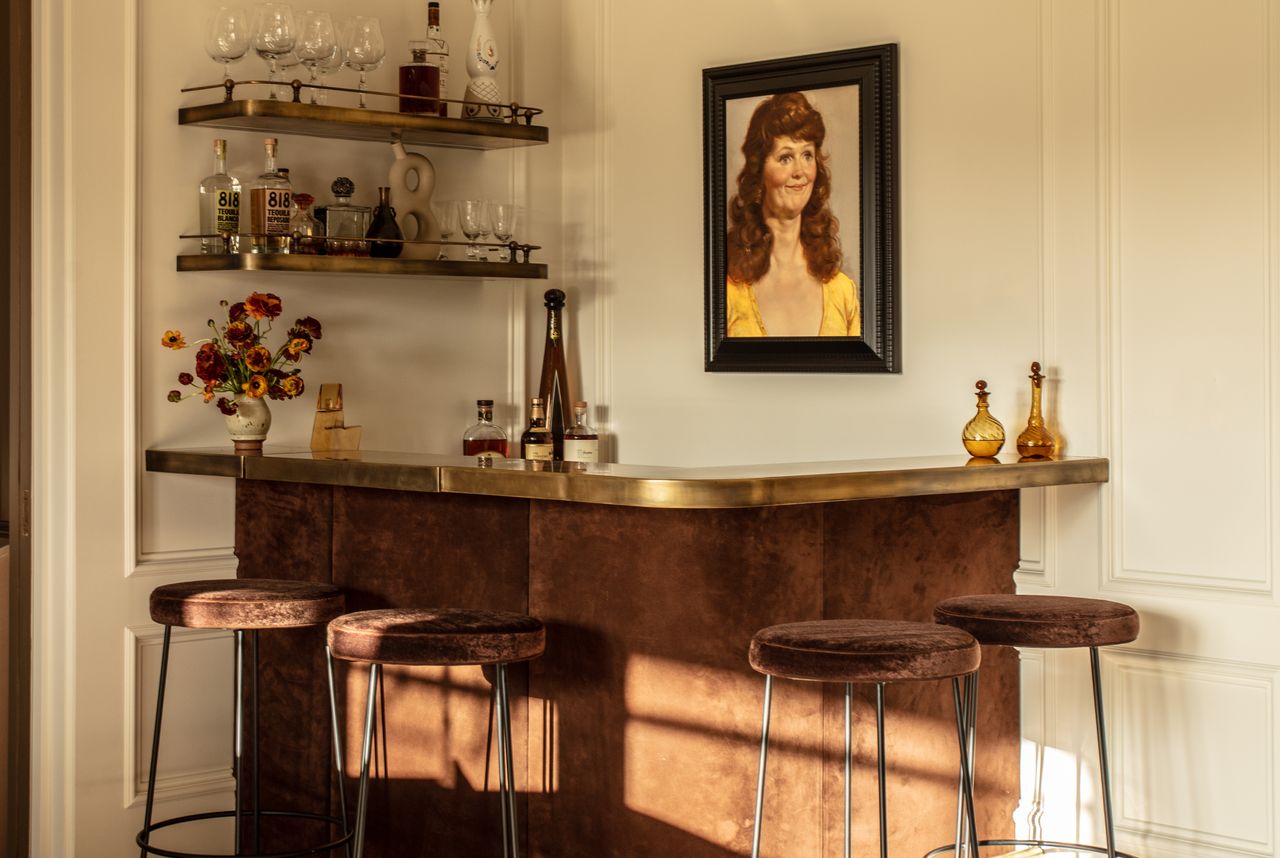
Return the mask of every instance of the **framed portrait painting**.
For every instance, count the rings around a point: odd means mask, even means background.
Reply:
[[[705,370],[747,372],[900,372],[899,205],[897,95],[897,46],[891,44],[703,70],[705,213]]]

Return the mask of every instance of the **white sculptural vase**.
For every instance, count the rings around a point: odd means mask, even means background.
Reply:
[[[406,242],[435,242],[441,239],[440,227],[431,209],[431,200],[435,185],[435,170],[431,160],[420,154],[407,152],[400,141],[392,143],[395,158],[388,175],[392,206],[396,212],[397,222]],[[405,243],[400,259],[436,259],[440,251],[440,245]]]
[[[240,396],[234,402],[236,408],[235,412],[223,417],[236,452],[260,452],[271,425],[272,417],[265,397],[254,398],[247,396]]]
[[[501,95],[496,79],[496,71],[500,59],[489,16],[493,0],[472,0],[476,16],[466,55],[466,66],[471,79],[467,87],[464,99],[463,114],[465,118],[494,119],[499,121],[502,117],[500,108],[494,106],[501,102]]]

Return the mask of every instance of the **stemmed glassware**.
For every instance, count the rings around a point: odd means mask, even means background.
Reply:
[[[484,261],[488,259],[474,243],[489,234],[491,230],[487,201],[482,200],[464,200],[459,202],[459,218],[462,232],[472,244],[468,246],[467,257],[473,261]]]
[[[339,35],[332,53],[326,58],[316,63],[315,68],[320,77],[322,87],[325,78],[338,72],[345,66],[346,55],[342,37]],[[317,90],[313,89],[311,95],[311,103],[327,104],[327,90],[320,88],[317,97]]]
[[[447,241],[458,231],[458,213],[457,204],[451,200],[444,201],[432,201],[431,208],[440,230],[442,240]],[[442,260],[447,259],[447,245],[442,244],[437,259]]]
[[[205,35],[205,49],[210,57],[223,65],[225,81],[231,79],[228,65],[243,58],[249,47],[252,31],[247,13],[241,8],[223,6],[218,8],[210,19]]]
[[[318,70],[320,64],[331,59],[337,50],[337,41],[335,29],[330,13],[322,11],[305,10],[298,18],[298,35],[294,51],[302,65],[309,69],[311,88],[311,103],[316,103],[316,89]]]
[[[294,49],[296,38],[296,29],[292,11],[289,5],[282,3],[265,3],[257,7],[254,26],[253,45],[256,52],[269,64],[269,80],[274,83],[277,79],[277,66],[279,59]],[[271,100],[277,99],[275,87],[269,87]]]
[[[518,207],[512,203],[495,203],[492,207],[492,226],[494,237],[505,244],[511,240],[518,217]],[[505,246],[499,250],[499,261],[511,261],[511,252],[510,247]]]
[[[371,17],[357,16],[352,19],[346,33],[346,64],[359,72],[360,108],[366,108],[367,72],[377,69],[385,56],[385,44],[379,20]]]

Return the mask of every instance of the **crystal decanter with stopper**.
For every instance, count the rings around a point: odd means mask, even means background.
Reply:
[[[994,457],[1002,447],[1006,437],[1003,425],[989,413],[988,399],[990,394],[986,389],[988,384],[980,378],[976,383],[977,413],[965,426],[962,432],[962,442],[971,456],[983,458]]]
[[[1017,449],[1023,458],[1052,458],[1054,453],[1055,437],[1047,430],[1042,416],[1041,403],[1042,383],[1045,377],[1040,373],[1041,365],[1035,361],[1031,365],[1031,374],[1032,390],[1031,409],[1027,426],[1017,438]]]

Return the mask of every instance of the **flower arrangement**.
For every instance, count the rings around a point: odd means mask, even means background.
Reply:
[[[274,352],[262,344],[282,310],[282,300],[274,294],[253,292],[244,301],[231,304],[223,299],[219,305],[227,309],[227,322],[220,327],[213,319],[207,320],[213,336],[190,343],[198,348],[195,358],[195,374],[180,372],[178,384],[195,388],[196,392],[184,394],[176,389],[168,392],[167,399],[175,403],[199,394],[207,404],[219,393],[231,395],[217,397],[217,406],[224,415],[235,414],[238,406],[235,400],[242,397],[279,400],[296,398],[305,390],[300,368],[296,365],[321,337],[321,323],[312,317],[299,318],[287,333],[285,342]],[[175,350],[185,349],[188,344],[179,330],[165,330],[162,346]]]

